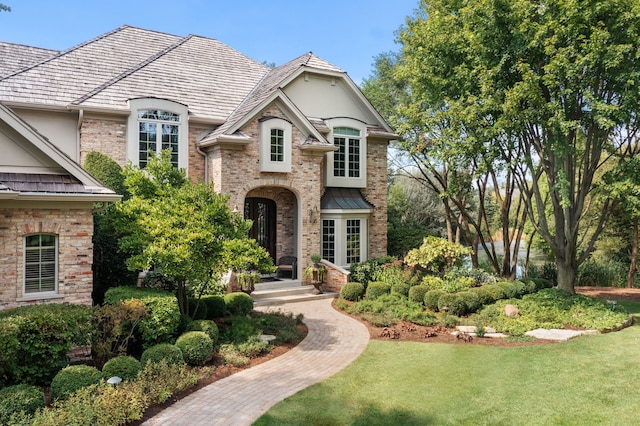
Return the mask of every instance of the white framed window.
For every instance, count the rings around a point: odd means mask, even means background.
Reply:
[[[58,239],[56,235],[52,234],[34,234],[25,236],[24,243],[24,295],[29,295],[47,293],[55,293],[57,290],[58,274]]]
[[[366,154],[367,150],[366,141],[366,127],[363,123],[356,120],[343,118],[327,120],[332,129],[330,138],[337,149],[327,154],[327,159],[326,186],[358,188],[362,188],[366,187]]]
[[[150,155],[158,155],[160,151],[169,149],[171,153],[171,160],[174,167],[186,169],[188,165],[188,111],[185,105],[168,100],[152,98],[131,99],[129,103],[131,110],[128,122],[127,143],[127,159],[141,168],[145,168]]]
[[[283,119],[274,117],[263,118],[260,122],[260,172],[276,172],[287,173],[291,172],[292,138],[292,127],[291,123]]]
[[[359,263],[368,259],[368,215],[362,214],[330,214],[322,216],[322,233],[321,237],[322,245],[322,257],[335,264],[348,268],[352,264]]]

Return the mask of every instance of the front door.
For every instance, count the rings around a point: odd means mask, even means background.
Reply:
[[[274,261],[276,261],[276,205],[275,201],[269,199],[253,197],[248,197],[245,201],[244,217],[253,221],[253,225],[249,232],[249,238],[255,239],[259,245],[265,248],[269,253]]]

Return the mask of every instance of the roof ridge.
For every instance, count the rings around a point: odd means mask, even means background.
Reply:
[[[130,68],[87,93],[83,96],[73,101],[71,104],[78,105],[86,101],[117,82],[131,75],[136,72],[185,43],[194,36],[189,35],[182,38],[177,42],[157,52],[141,62]]]
[[[58,53],[37,63],[18,70],[6,76],[0,78],[0,82],[14,76],[35,68],[69,53],[87,45],[111,35],[128,27],[125,25],[108,32],[100,35],[90,40],[83,42],[63,51],[58,51]]]

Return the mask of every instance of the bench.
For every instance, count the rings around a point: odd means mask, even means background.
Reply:
[[[290,273],[291,279],[297,279],[297,258],[294,256],[282,256],[277,262],[276,278],[280,278],[281,273],[284,272]]]

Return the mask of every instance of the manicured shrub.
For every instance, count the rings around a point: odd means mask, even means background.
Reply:
[[[44,385],[49,383],[56,373],[69,363],[66,356],[73,345],[87,345],[92,334],[91,319],[92,308],[87,306],[64,304],[48,304],[46,305],[35,305],[0,311],[0,387],[20,383]]]
[[[504,289],[496,284],[490,284],[482,287],[483,288],[490,294],[494,301],[496,301],[507,298]]]
[[[419,248],[409,251],[405,257],[405,261],[409,266],[422,268],[424,270],[442,276],[449,269],[454,266],[461,264],[464,257],[470,254],[471,250],[457,243],[450,242],[443,238],[433,236],[429,236],[424,239],[422,244]]]
[[[509,299],[518,297],[522,296],[524,290],[524,286],[522,283],[514,281],[502,281],[494,284],[502,288],[505,294],[505,298]]]
[[[534,293],[536,290],[536,284],[532,279],[528,278],[522,278],[520,281],[524,284],[525,288],[525,293],[528,294]]]
[[[40,409],[45,407],[45,393],[41,387],[24,384],[19,384],[0,389],[0,424],[10,424],[10,420],[12,416],[24,415],[29,416],[34,414]]]
[[[126,286],[122,286],[109,289],[105,294],[105,303],[112,304],[122,300],[138,299],[148,312],[139,324],[140,336],[143,348],[148,348],[156,344],[172,341],[178,330],[180,323],[180,313],[176,297],[170,292],[159,290]]]
[[[390,285],[386,283],[382,282],[370,282],[366,290],[366,297],[369,299],[375,299],[383,295],[390,293]]]
[[[397,283],[391,286],[391,293],[395,293],[400,294],[408,298],[408,294],[411,287],[409,283],[400,282],[402,283]]]
[[[521,297],[526,294],[527,294],[527,287],[523,282],[519,280],[515,280],[514,282],[513,280],[513,284],[516,289],[517,295],[517,297]]]
[[[445,290],[437,289],[433,289],[425,293],[424,298],[424,303],[427,308],[434,311],[438,311],[438,301],[442,295],[446,294]]]
[[[355,282],[347,282],[342,288],[340,292],[340,298],[350,301],[356,301],[360,300],[363,296],[365,291],[364,287],[361,283]]]
[[[463,291],[456,294],[463,299],[466,306],[465,312],[466,314],[473,313],[479,310],[482,305],[480,302],[479,296],[475,292],[467,291]]]
[[[224,297],[225,303],[227,307],[227,311],[232,315],[248,315],[253,309],[253,300],[250,295],[242,292],[233,292],[225,295]]]
[[[210,320],[197,320],[190,323],[186,330],[187,331],[202,331],[206,333],[211,339],[214,345],[218,340],[219,334],[219,330],[215,322]]]
[[[153,346],[147,349],[142,353],[140,361],[143,367],[149,362],[158,363],[164,360],[168,365],[177,364],[184,364],[184,358],[181,350],[175,345],[167,343],[161,343]]]
[[[206,332],[200,331],[191,331],[183,334],[176,341],[176,346],[182,351],[185,361],[188,365],[195,366],[203,365],[210,357],[213,351],[213,341]]]
[[[223,296],[219,295],[206,295],[201,297],[201,301],[203,301],[207,306],[207,319],[214,319],[223,317],[226,313],[226,305]]]
[[[189,313],[190,317],[194,320],[202,320],[206,319],[208,314],[207,311],[207,305],[201,299],[199,300],[195,298],[189,298],[188,301],[189,309]]]
[[[124,380],[131,380],[135,379],[142,368],[141,362],[130,356],[119,356],[107,361],[103,367],[102,372],[102,377],[106,380],[114,376],[120,377]]]
[[[66,367],[57,373],[52,380],[50,390],[52,399],[57,400],[66,398],[73,393],[78,390],[91,385],[99,383],[102,376],[101,372],[97,368],[86,365],[74,365]]]
[[[431,289],[424,285],[418,285],[410,288],[408,295],[408,299],[413,302],[417,302],[418,303],[423,304],[425,295]]]
[[[391,256],[383,256],[371,259],[364,262],[353,264],[350,269],[349,281],[361,283],[366,290],[368,283],[375,280],[374,275],[378,272],[382,270],[383,265],[390,263],[397,259]]]
[[[553,287],[553,282],[547,279],[539,277],[535,277],[530,279],[536,284],[536,288],[538,291],[544,289]]]
[[[444,280],[441,278],[436,276],[430,275],[425,275],[422,280],[421,285],[426,286],[431,290],[439,289],[443,289],[444,285]]]
[[[483,305],[487,305],[495,302],[496,300],[492,295],[484,286],[480,287],[475,287],[470,289],[469,291],[473,292],[478,296],[480,304]]]
[[[455,316],[459,316],[464,315],[467,311],[467,306],[463,298],[457,293],[446,293],[441,296],[438,302],[438,309],[442,312],[444,307],[448,308],[448,312]]]

